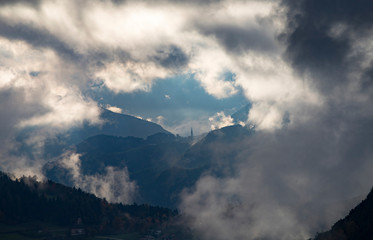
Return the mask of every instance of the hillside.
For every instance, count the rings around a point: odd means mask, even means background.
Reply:
[[[135,117],[130,115],[115,113],[103,108],[100,117],[103,121],[103,124],[99,125],[90,125],[86,123],[79,127],[72,128],[67,132],[59,135],[53,138],[47,139],[44,148],[44,158],[51,158],[60,155],[64,150],[68,149],[72,146],[78,144],[88,138],[97,135],[107,135],[125,137],[130,137],[144,138],[159,133],[171,134],[158,124]],[[26,139],[32,135],[34,130],[29,130],[21,133],[18,137],[22,143],[22,139]],[[25,144],[24,151],[26,152],[30,151]]]
[[[7,239],[8,234],[31,235],[38,240],[41,237],[48,237],[48,239],[54,239],[52,235],[57,233],[46,228],[50,227],[64,229],[65,232],[56,239],[64,239],[69,236],[69,229],[76,228],[78,224],[80,229],[84,229],[84,235],[88,236],[92,236],[100,234],[116,234],[120,233],[124,234],[135,233],[141,235],[146,234],[152,230],[157,229],[167,235],[167,231],[180,231],[181,228],[176,224],[179,218],[177,212],[164,208],[154,207],[147,205],[133,205],[111,204],[104,199],[100,199],[91,194],[85,193],[79,189],[71,188],[49,181],[43,182],[39,182],[34,179],[29,177],[13,180],[7,175],[0,172],[0,239]]]
[[[366,198],[360,204],[350,211],[350,212],[345,218],[340,220],[332,226],[331,230],[323,233],[318,234],[314,240],[369,240],[373,239],[373,188]]]
[[[137,202],[175,208],[179,200],[179,193],[185,188],[192,187],[203,173],[222,176],[233,174],[235,156],[249,150],[240,143],[245,138],[249,138],[253,132],[239,125],[235,125],[210,132],[196,144],[192,144],[191,138],[177,137],[171,134],[158,133],[145,139],[130,137],[117,137],[105,135],[98,135],[87,139],[76,146],[76,152],[80,154],[80,166],[81,174],[87,175],[104,174],[105,168],[109,166],[115,167],[120,169],[127,168],[131,182],[135,181],[138,186],[138,195]],[[45,165],[44,170],[47,177],[55,181],[73,185],[68,172],[58,160]]]
[[[135,117],[130,115],[117,113],[104,109],[103,108],[100,117],[105,123],[101,126],[91,126],[86,124],[81,128],[76,128],[71,130],[71,136],[77,143],[89,137],[94,136],[100,134],[118,136],[126,137],[127,136],[131,136],[141,138],[145,138],[151,135],[158,133],[170,133],[159,125],[155,123]]]

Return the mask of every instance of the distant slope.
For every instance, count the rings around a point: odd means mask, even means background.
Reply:
[[[241,142],[252,135],[252,131],[239,125],[235,125],[212,131],[193,146],[192,139],[179,137],[170,134],[158,133],[145,139],[132,137],[118,137],[103,135],[92,136],[76,146],[76,152],[81,154],[81,174],[87,175],[104,174],[106,166],[112,166],[120,169],[127,168],[131,181],[137,181],[139,196],[135,201],[139,202],[168,207],[176,207],[179,200],[179,193],[185,188],[192,187],[204,173],[220,176],[233,174],[236,156],[250,150]],[[46,175],[49,179],[67,184],[73,184],[69,179],[69,174],[59,162],[50,162],[43,167]]]
[[[144,138],[157,133],[163,133],[170,134],[170,133],[157,124],[128,115],[124,114],[115,113],[102,108],[101,119],[105,122],[101,125],[90,125],[84,122],[83,126],[70,129],[66,134],[61,135],[56,138],[50,139],[47,140],[44,148],[45,158],[51,158],[60,155],[65,150],[71,146],[77,144],[90,137],[98,135],[108,135],[124,137],[130,136],[140,138]],[[28,132],[30,136],[33,132]]]
[[[163,197],[164,206],[177,206],[180,200],[179,195],[183,189],[193,187],[200,178],[206,174],[220,177],[231,176],[235,174],[235,160],[240,159],[238,155],[242,154],[245,155],[250,151],[246,144],[242,144],[245,139],[250,138],[253,133],[253,131],[239,125],[235,125],[209,132],[205,137],[198,142],[187,149],[175,167],[166,170],[162,172],[153,184],[153,195]]]
[[[157,133],[170,133],[159,125],[155,123],[140,119],[129,115],[116,113],[110,111],[102,108],[101,118],[106,122],[101,126],[92,126],[86,125],[82,128],[76,128],[71,131],[71,136],[76,139],[77,143],[89,137],[94,136],[100,134],[125,137],[130,136],[144,138]]]
[[[91,137],[82,142],[75,147],[77,153],[81,154],[81,166],[80,170],[82,175],[88,175],[103,174],[106,167],[110,166],[115,167],[120,169],[127,168],[130,176],[130,181],[135,181],[139,188],[138,198],[135,200],[138,202],[164,206],[171,206],[166,204],[163,204],[164,197],[159,198],[155,196],[157,193],[154,184],[157,178],[162,172],[175,166],[180,160],[184,153],[190,146],[190,138],[177,137],[171,134],[162,133],[158,133],[145,139],[133,137],[120,137],[105,135],[99,135]],[[75,184],[71,181],[69,172],[61,165],[59,161],[48,162],[44,167],[44,172],[47,177],[55,181],[70,185]]]
[[[218,168],[230,168],[235,155],[243,153],[241,152],[247,150],[242,143],[246,138],[250,137],[253,131],[239,125],[234,125],[212,131],[207,134],[204,138],[197,143],[192,146],[184,155],[181,164],[183,167],[190,168],[201,167],[206,166]]]
[[[373,240],[373,189],[372,189],[365,200],[363,200],[360,204],[350,211],[350,213],[345,218],[340,220],[332,226],[331,230],[324,233],[321,233],[316,236],[315,240]]]

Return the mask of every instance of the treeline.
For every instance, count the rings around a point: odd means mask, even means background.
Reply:
[[[0,172],[0,222],[7,224],[16,224],[33,221],[38,221],[52,223],[62,226],[73,226],[80,219],[85,228],[92,234],[109,232],[142,232],[147,231],[152,228],[158,228],[171,221],[178,215],[177,211],[159,207],[155,207],[147,205],[136,205],[110,204],[104,199],[98,198],[79,189],[71,188],[50,181],[38,182],[35,178],[25,177],[13,180],[7,175]]]

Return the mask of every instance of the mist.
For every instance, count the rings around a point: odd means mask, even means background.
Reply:
[[[60,168],[60,171],[67,171],[63,174],[66,174],[71,185],[84,191],[95,194],[97,197],[104,198],[108,201],[114,203],[132,204],[137,195],[137,187],[136,182],[130,180],[127,168],[119,169],[110,166],[106,167],[102,174],[87,175],[82,173],[80,155],[72,151],[68,151],[63,154],[56,162]]]
[[[207,239],[306,239],[327,228],[344,215],[369,192],[372,186],[373,159],[373,91],[372,18],[373,4],[366,1],[331,0],[326,3],[322,0],[278,1],[160,1],[156,4],[152,1],[1,1],[0,9],[0,169],[20,177],[24,174],[44,179],[42,168],[48,162],[54,160],[69,174],[73,185],[112,202],[131,203],[136,198],[137,184],[130,180],[127,169],[105,168],[104,174],[84,175],[80,168],[80,155],[69,149],[55,159],[46,159],[43,150],[45,142],[84,124],[101,125],[99,100],[92,98],[105,91],[113,95],[150,93],[155,82],[174,77],[185,77],[187,81],[195,80],[204,92],[217,99],[227,99],[241,93],[252,106],[244,124],[254,131],[252,135],[226,145],[224,151],[242,149],[230,159],[232,171],[219,177],[207,171],[192,188],[183,190],[180,209],[190,221],[189,225]],[[191,124],[197,132],[232,125],[235,121],[222,109],[205,120],[181,121],[170,128],[176,131],[189,131]],[[118,105],[105,99],[99,99],[108,107]],[[162,100],[173,101],[167,93],[163,93]],[[163,113],[156,118],[161,125],[165,117]],[[219,160],[219,146],[212,153]],[[126,112],[125,108],[118,106],[113,110]],[[187,97],[194,97],[192,88]],[[187,106],[187,101],[179,104]]]
[[[360,1],[352,7],[348,1],[337,1],[327,5],[322,1],[283,1],[281,5],[287,14],[287,28],[280,38],[286,46],[284,57],[291,65],[297,77],[309,85],[317,100],[315,105],[311,102],[291,101],[290,105],[282,106],[284,110],[289,110],[288,115],[284,115],[268,110],[264,116],[268,119],[283,118],[287,124],[278,125],[268,124],[253,111],[258,103],[254,103],[248,117],[248,124],[254,127],[256,133],[245,139],[241,139],[235,144],[242,144],[243,154],[232,161],[236,163],[234,175],[218,178],[213,175],[202,177],[194,187],[184,192],[181,209],[191,219],[189,223],[207,239],[307,239],[315,236],[317,232],[329,229],[331,225],[344,216],[367,195],[372,187],[373,167],[372,161],[373,127],[372,95],[370,86],[372,57],[364,50],[365,39],[372,34],[365,23],[373,21],[367,14],[358,15],[361,8],[372,8],[372,4]]]
[[[373,130],[369,120],[347,120],[348,115],[341,119],[337,119],[321,111],[312,120],[301,124],[270,132],[258,131],[245,139],[241,139],[234,144],[241,144],[240,149],[246,149],[235,159],[231,162],[236,162],[234,174],[223,178],[211,176],[205,176],[198,181],[195,187],[184,192],[183,201],[180,207],[185,214],[193,219],[189,222],[208,239],[305,239],[313,236],[318,232],[326,230],[335,222],[347,214],[349,210],[362,200],[368,193],[372,186],[373,166],[371,160],[373,156],[372,143]]]

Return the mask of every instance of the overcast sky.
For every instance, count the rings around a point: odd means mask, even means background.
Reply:
[[[193,126],[196,134],[210,130],[212,126],[224,126],[232,123],[228,115],[248,103],[252,104],[247,123],[256,126],[255,148],[250,159],[242,157],[238,176],[226,179],[205,178],[200,180],[196,189],[184,198],[183,209],[198,220],[214,216],[218,220],[203,227],[227,234],[233,239],[240,239],[248,234],[262,238],[276,235],[280,239],[297,239],[309,236],[315,222],[302,222],[310,212],[298,217],[299,208],[292,208],[284,198],[276,199],[280,188],[285,192],[283,196],[294,196],[292,206],[313,202],[327,195],[328,199],[359,196],[366,193],[372,185],[373,105],[372,97],[373,89],[373,2],[364,0],[259,0],[210,0],[202,1],[164,0],[154,1],[110,0],[0,0],[0,153],[2,168],[32,174],[38,171],[42,162],[30,164],[27,158],[14,158],[8,153],[17,150],[16,132],[27,127],[39,129],[37,134],[27,140],[29,144],[42,144],[44,139],[65,131],[86,121],[92,124],[101,124],[100,107],[134,115],[157,122],[175,133],[187,134]],[[248,201],[262,200],[253,216],[267,216],[263,219],[249,220],[247,215],[239,213],[228,221],[247,224],[229,232],[227,220],[214,215],[232,194]],[[282,223],[275,233],[264,227],[280,219]],[[260,194],[251,199],[254,190],[244,191],[249,181]],[[252,160],[263,172],[252,174]],[[200,197],[206,200],[204,216],[200,210]],[[298,234],[290,235],[296,226]],[[254,220],[253,229],[246,230]],[[207,190],[211,198],[205,198]],[[265,188],[268,192],[259,191]]]

